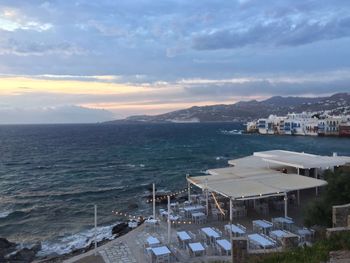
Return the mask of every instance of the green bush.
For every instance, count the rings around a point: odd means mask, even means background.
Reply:
[[[309,204],[305,212],[305,225],[310,226],[316,225],[328,227],[332,227],[332,206],[336,205],[340,205],[350,203],[350,173],[342,170],[339,170],[334,173],[334,172],[327,171],[324,176],[328,184],[325,188],[318,200],[315,201]]]
[[[305,225],[310,226],[319,225],[317,226],[332,227],[332,206],[350,203],[350,174],[348,171],[338,170],[335,172],[328,171],[323,175],[328,184],[322,192],[318,199],[309,204],[305,212]],[[350,232],[344,232],[330,237],[332,238],[320,240],[311,247],[300,247],[286,252],[255,256],[249,258],[249,263],[313,263],[326,262],[329,258],[329,251],[346,250],[350,250]]]
[[[311,247],[299,247],[290,251],[286,252],[272,254],[260,256],[251,257],[248,262],[251,263],[315,263],[326,262],[329,258],[329,252],[333,251],[342,250],[350,250],[350,232],[345,232],[335,235],[328,239],[318,241]]]

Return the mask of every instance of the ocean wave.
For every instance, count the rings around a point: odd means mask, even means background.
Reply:
[[[138,164],[137,165],[135,164],[126,164],[121,166],[123,166],[131,168],[135,168],[138,167],[142,168],[146,167],[146,165],[142,163]]]
[[[228,159],[227,157],[222,156],[218,156],[214,159],[218,160],[216,161]]]
[[[67,236],[60,239],[56,241],[44,241],[41,243],[42,249],[38,252],[37,256],[42,257],[55,254],[61,255],[69,253],[75,250],[84,248],[90,246],[94,241],[94,236],[95,232],[94,228],[82,231],[76,234]],[[103,240],[111,240],[115,238],[115,235],[112,235],[112,228],[118,224],[114,224],[114,225],[98,227],[97,230],[96,240],[99,242]]]
[[[241,135],[243,134],[243,130],[220,130],[220,133],[224,135]]]
[[[33,198],[37,197],[56,196],[72,196],[86,194],[103,193],[117,190],[121,190],[125,188],[123,187],[107,187],[105,188],[91,189],[87,189],[83,191],[79,190],[69,191],[71,192],[59,191],[50,191],[52,192],[46,191],[42,191],[26,193],[19,194],[18,196],[28,198],[28,197]]]
[[[0,218],[5,218],[11,214],[13,212],[10,210],[6,210],[4,211],[0,211]]]

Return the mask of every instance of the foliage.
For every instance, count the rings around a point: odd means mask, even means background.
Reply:
[[[340,205],[350,203],[350,172],[338,169],[336,172],[327,171],[324,176],[328,184],[325,189],[321,194],[319,199],[309,204],[306,210],[305,217],[305,225],[309,226],[316,225],[328,227],[332,227],[332,206],[336,205]]]
[[[336,235],[328,239],[321,240],[317,242],[311,247],[299,247],[293,250],[287,252],[271,254],[258,257],[253,257],[249,259],[248,263],[312,263],[326,262],[329,258],[329,252],[333,251],[342,250],[350,250],[350,232],[344,232]]]
[[[309,226],[316,225],[328,227],[332,227],[332,206],[350,203],[350,172],[340,169],[335,172],[328,171],[323,175],[328,184],[322,192],[318,200],[313,201],[307,208],[305,215],[305,224]],[[329,258],[329,251],[346,250],[350,250],[350,232],[344,232],[333,236],[328,239],[323,239],[318,241],[311,247],[299,247],[295,249],[281,253],[250,257],[249,263],[313,263],[326,262]]]

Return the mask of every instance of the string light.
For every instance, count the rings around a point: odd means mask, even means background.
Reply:
[[[118,216],[122,216],[130,219],[136,219],[140,220],[141,218],[141,216],[136,217],[138,216],[128,214],[123,212],[113,211],[112,212],[112,213]],[[171,220],[171,223],[175,225],[176,224],[190,225],[194,223],[191,221],[174,220]]]
[[[137,216],[128,214],[124,212],[112,211],[112,213],[118,216],[126,217],[127,218],[132,219],[136,219],[140,220],[141,218],[141,216]]]
[[[166,195],[161,197],[155,198],[155,200],[156,202],[166,200],[168,196],[173,197],[177,195],[183,194],[184,193],[188,191],[188,190],[186,187],[185,189],[172,193]],[[150,200],[146,200],[147,203],[153,202],[153,199],[148,199]],[[189,187],[192,188],[192,187],[193,186]]]
[[[194,223],[191,221],[171,221],[171,223],[175,225],[176,224],[188,224],[189,225]]]

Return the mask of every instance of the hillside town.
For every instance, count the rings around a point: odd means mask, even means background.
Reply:
[[[315,112],[304,112],[300,113],[289,113],[285,116],[270,115],[268,118],[261,118],[256,121],[248,122],[247,125],[247,132],[250,133],[258,132],[260,134],[294,135],[313,136],[339,136],[350,137],[350,115],[331,115],[327,112],[323,113]]]

